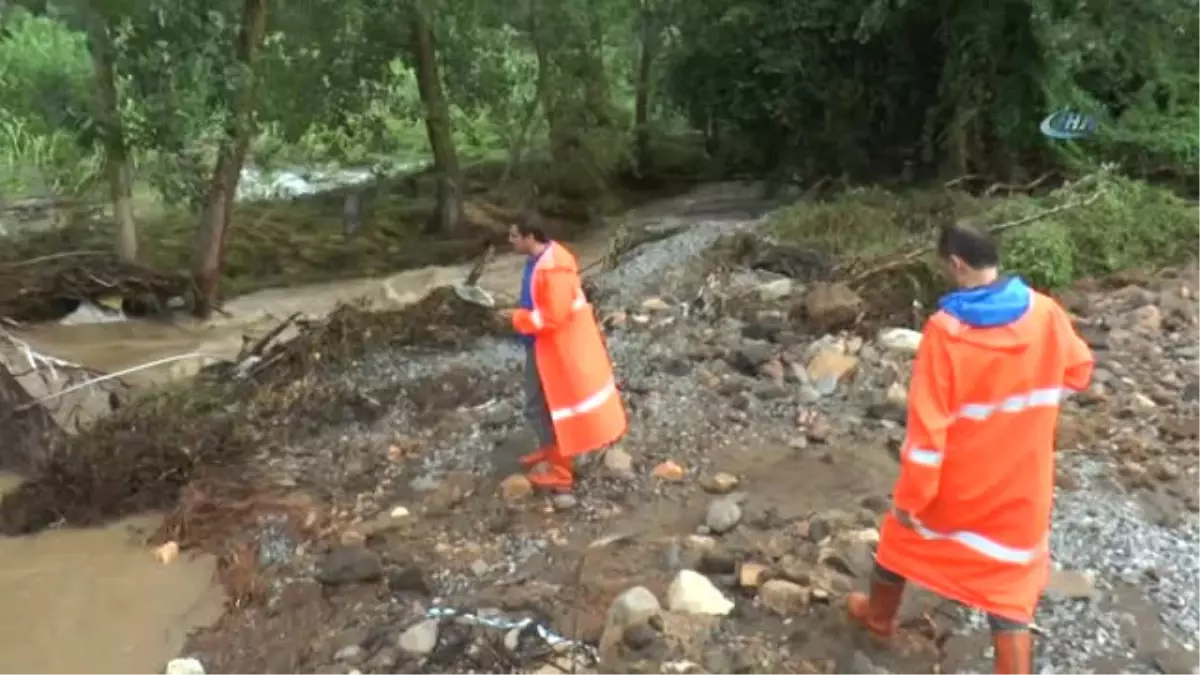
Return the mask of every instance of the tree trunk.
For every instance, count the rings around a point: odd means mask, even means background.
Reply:
[[[118,106],[118,99],[114,69],[112,38],[106,21],[93,11],[88,18],[89,45],[91,53],[95,80],[94,111],[104,149],[105,169],[115,221],[117,225],[116,248],[118,255],[124,260],[135,261],[138,253],[138,240],[132,200],[132,192],[128,152]]]
[[[242,21],[235,50],[236,60],[241,69],[241,80],[233,102],[229,123],[218,150],[218,159],[210,181],[198,229],[198,242],[193,272],[196,294],[193,310],[197,318],[207,318],[217,304],[221,270],[237,186],[245,159],[254,136],[257,93],[255,67],[265,32],[267,13],[267,0],[244,0]]]
[[[449,231],[457,224],[461,210],[461,179],[456,152],[453,141],[450,116],[439,75],[436,50],[431,28],[422,3],[417,1],[411,9],[412,33],[412,50],[416,68],[416,78],[424,112],[424,119],[428,138],[434,160],[434,169],[438,176],[437,201],[434,214],[429,223],[430,230],[444,232]]]
[[[44,458],[49,445],[63,432],[47,410],[41,405],[35,403],[33,398],[1,360],[0,362],[0,429],[4,430],[5,441],[0,446],[0,470],[25,474]]]
[[[640,0],[640,16],[641,28],[640,51],[635,94],[635,163],[640,173],[649,165],[649,140],[648,115],[652,81],[652,66],[657,50],[657,23],[649,7],[650,0]]]

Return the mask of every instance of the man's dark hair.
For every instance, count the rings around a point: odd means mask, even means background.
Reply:
[[[964,223],[957,223],[942,228],[937,244],[937,254],[944,259],[957,256],[974,269],[983,269],[997,266],[999,262],[999,250],[994,237],[986,231]]]
[[[536,211],[524,211],[517,216],[514,223],[518,233],[522,236],[531,236],[537,243],[545,243],[550,240],[542,226],[542,220]]]

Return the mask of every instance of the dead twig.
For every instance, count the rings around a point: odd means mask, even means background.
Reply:
[[[61,252],[13,262],[0,264],[0,268],[7,269],[13,269],[25,266],[67,258],[75,257],[104,256],[111,255],[111,253],[104,251],[87,250],[77,251]]]

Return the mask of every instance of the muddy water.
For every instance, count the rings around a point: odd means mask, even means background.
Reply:
[[[128,673],[161,672],[165,662],[178,655],[188,631],[214,623],[222,611],[223,595],[214,581],[215,563],[212,558],[182,556],[170,565],[160,564],[141,540],[156,524],[150,517],[135,519],[92,530],[54,530],[30,538],[0,539],[0,597],[5,605],[0,615],[0,672],[55,673]],[[0,476],[0,494],[18,482],[10,476]]]

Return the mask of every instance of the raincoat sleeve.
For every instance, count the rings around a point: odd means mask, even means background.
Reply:
[[[943,331],[931,325],[927,325],[915,359],[908,401],[907,434],[901,454],[901,472],[894,489],[893,501],[895,509],[917,516],[937,495],[943,455],[946,450],[947,431],[952,421],[952,373],[950,356]]]
[[[551,268],[535,272],[533,282],[533,292],[534,310],[519,309],[514,312],[512,319],[514,331],[527,335],[537,335],[552,331],[562,324],[570,315],[578,283],[578,276],[571,270]]]
[[[1058,331],[1065,356],[1065,370],[1063,378],[1063,386],[1067,389],[1075,391],[1082,391],[1087,389],[1091,381],[1094,365],[1094,358],[1089,347],[1075,330],[1069,317],[1063,309],[1057,308],[1057,321]]]

